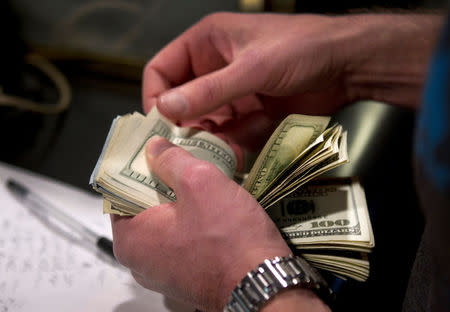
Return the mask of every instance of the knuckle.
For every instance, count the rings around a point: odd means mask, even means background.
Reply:
[[[215,12],[207,15],[200,20],[200,24],[205,24],[209,25],[221,20],[225,19],[232,13],[222,12]]]
[[[151,61],[148,61],[144,67],[143,71],[142,75],[143,73],[143,78],[145,79],[148,75],[149,73],[152,69]]]
[[[149,60],[144,67],[142,74],[142,82],[144,87],[148,82],[149,84],[152,77],[152,73],[154,73],[156,69],[155,68],[153,62],[153,60]]]
[[[258,73],[258,76],[267,72],[268,72],[268,63],[266,53],[263,51],[255,49],[252,49],[245,52],[245,60],[248,64],[249,68],[253,69],[255,73]]]
[[[264,51],[255,49],[250,49],[242,55],[242,59],[245,65],[245,71],[246,77],[252,81],[254,85],[264,86],[267,81],[270,80],[274,73],[274,71],[271,67],[268,54]]]
[[[210,102],[214,102],[216,98],[221,98],[222,90],[221,84],[220,81],[213,76],[207,76],[209,77],[204,77],[201,82],[201,87],[202,88],[198,89],[203,91],[203,97],[205,97],[201,100],[206,102],[204,103]]]
[[[191,190],[197,192],[204,189],[207,189],[215,175],[218,169],[212,164],[208,162],[204,161],[199,161],[195,163],[195,164],[185,168],[181,173],[178,183],[180,188],[182,188],[185,190]]]
[[[179,158],[179,154],[182,152],[181,148],[180,148],[176,146],[172,146],[167,149],[160,154],[156,157],[156,169],[161,168],[159,169],[164,169],[161,171],[165,171],[170,170],[173,165],[177,160]]]

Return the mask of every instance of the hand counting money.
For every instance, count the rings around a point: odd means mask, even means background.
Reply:
[[[347,149],[347,132],[338,124],[328,127],[330,117],[312,116],[293,114],[283,120],[266,143],[245,180],[243,186],[267,211],[289,243],[293,245],[303,256],[315,266],[329,271],[339,276],[346,276],[359,280],[366,280],[369,273],[369,266],[366,255],[374,245],[374,241],[363,190],[356,180],[339,185],[333,185],[335,192],[319,192],[320,196],[310,197],[304,192],[315,188],[310,185],[303,189],[301,186],[327,171],[348,162]],[[147,166],[144,150],[145,142],[154,135],[160,136],[185,149],[198,158],[212,163],[231,179],[235,176],[236,158],[231,148],[221,139],[205,131],[178,127],[163,116],[155,108],[146,116],[136,113],[117,117],[113,122],[99,159],[91,176],[90,182],[94,189],[103,194],[104,198],[103,212],[127,216],[135,215],[149,207],[169,202],[176,201],[176,194],[153,174]],[[346,251],[343,256],[335,251]],[[316,186],[316,192],[322,186]]]

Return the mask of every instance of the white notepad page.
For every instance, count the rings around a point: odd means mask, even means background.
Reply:
[[[194,309],[167,298],[158,293],[147,290],[137,284],[126,269],[112,263],[94,247],[85,243],[67,229],[55,224],[52,220],[40,219],[33,214],[7,190],[5,184],[8,178],[14,179],[98,233],[111,238],[109,215],[102,215],[102,198],[70,186],[8,165],[0,162],[0,311],[112,311],[116,312],[165,311],[193,311]]]

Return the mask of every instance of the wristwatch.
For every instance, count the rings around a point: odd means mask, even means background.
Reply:
[[[328,287],[327,283],[323,278],[307,261],[300,257],[291,255],[286,257],[277,257],[272,260],[267,259],[254,270],[249,272],[232,292],[228,302],[223,311],[226,312],[256,312],[269,300],[282,290],[294,287],[307,288],[315,292],[328,305],[334,296],[333,291]]]

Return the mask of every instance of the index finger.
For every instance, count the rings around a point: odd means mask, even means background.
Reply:
[[[215,29],[212,25],[211,19],[205,18],[182,34],[159,52],[146,66],[143,76],[143,82],[142,93],[144,110],[148,112],[156,103],[156,98],[163,93],[171,88],[178,86],[195,78],[214,71],[226,66],[227,62],[219,51],[216,46],[212,29]]]
[[[156,55],[146,66],[143,73],[142,96],[143,106],[145,113],[148,113],[156,103],[156,97],[172,87],[181,83],[189,79],[191,70],[190,69],[190,61],[186,45],[184,43],[185,39],[181,36],[167,46]]]

